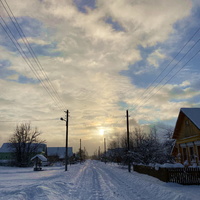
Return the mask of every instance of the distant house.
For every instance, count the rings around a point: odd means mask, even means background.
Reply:
[[[15,150],[15,149],[11,147],[11,143],[3,143],[3,144],[0,149],[0,165],[7,165],[11,164],[14,160],[15,152],[14,154]],[[47,148],[46,144],[42,144],[34,143],[30,145],[32,146],[30,147],[33,147],[33,149],[38,149],[31,153],[34,155],[38,154],[42,154],[46,155]]]
[[[13,161],[13,155],[14,149],[12,149],[9,145],[9,143],[5,143],[1,146],[0,151],[0,165],[6,165]]]
[[[65,159],[65,155],[66,149],[65,147],[47,147],[47,155],[48,159],[50,162],[59,161],[63,161]],[[74,156],[73,155],[73,151],[72,147],[68,147],[68,157]]]
[[[176,124],[172,138],[176,140],[176,142],[172,153],[175,157],[177,162],[183,163],[181,164],[187,163],[191,165],[195,164],[200,165],[200,108],[181,108],[180,111]]]

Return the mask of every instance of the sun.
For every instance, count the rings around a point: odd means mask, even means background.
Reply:
[[[104,129],[100,129],[99,132],[100,135],[104,135]]]

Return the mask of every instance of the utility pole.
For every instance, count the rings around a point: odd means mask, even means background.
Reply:
[[[107,160],[106,153],[106,138],[104,138],[104,151],[105,161],[105,165],[106,163],[106,158]]]
[[[86,159],[86,148],[84,146],[84,162]]]
[[[65,171],[67,171],[68,163],[68,121],[69,111],[68,110],[63,112],[67,113],[66,114],[66,119],[60,118],[60,120],[66,121],[66,142],[65,157]]]
[[[131,168],[129,154],[130,149],[129,138],[129,119],[128,110],[126,110],[127,125],[127,149],[128,163],[128,171],[131,172]]]
[[[80,140],[80,165],[81,163],[82,156],[81,153],[81,138]]]
[[[99,145],[98,156],[99,161],[100,159],[100,152],[101,154],[100,150],[100,146]]]

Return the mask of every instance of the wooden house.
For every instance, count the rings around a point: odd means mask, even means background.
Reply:
[[[177,162],[179,162],[183,164],[194,165],[200,165],[200,108],[181,108],[180,111],[176,124],[172,138],[176,140],[176,142],[173,150],[173,154],[175,157]]]

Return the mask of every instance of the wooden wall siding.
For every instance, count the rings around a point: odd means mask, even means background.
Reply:
[[[177,120],[176,125],[174,132],[173,139],[179,140],[190,137],[195,136],[193,137],[199,136],[200,138],[200,131],[196,125],[182,112],[180,112],[180,113]]]
[[[180,130],[179,131],[177,140],[186,139],[188,139],[193,136],[195,137],[200,135],[200,131],[193,123],[189,118],[184,115],[180,126]]]
[[[173,137],[172,138],[176,140],[176,143],[172,152],[172,155],[176,158],[176,162],[180,162],[183,164],[186,160],[188,161],[191,166],[195,163],[200,166],[200,129],[199,125],[198,120],[200,120],[199,113],[200,113],[200,109],[195,108],[192,110],[193,108],[191,108],[190,113],[189,110],[183,108],[183,110],[181,109],[178,117],[174,131]],[[192,113],[194,111],[193,115]],[[193,117],[196,116],[195,118]]]

